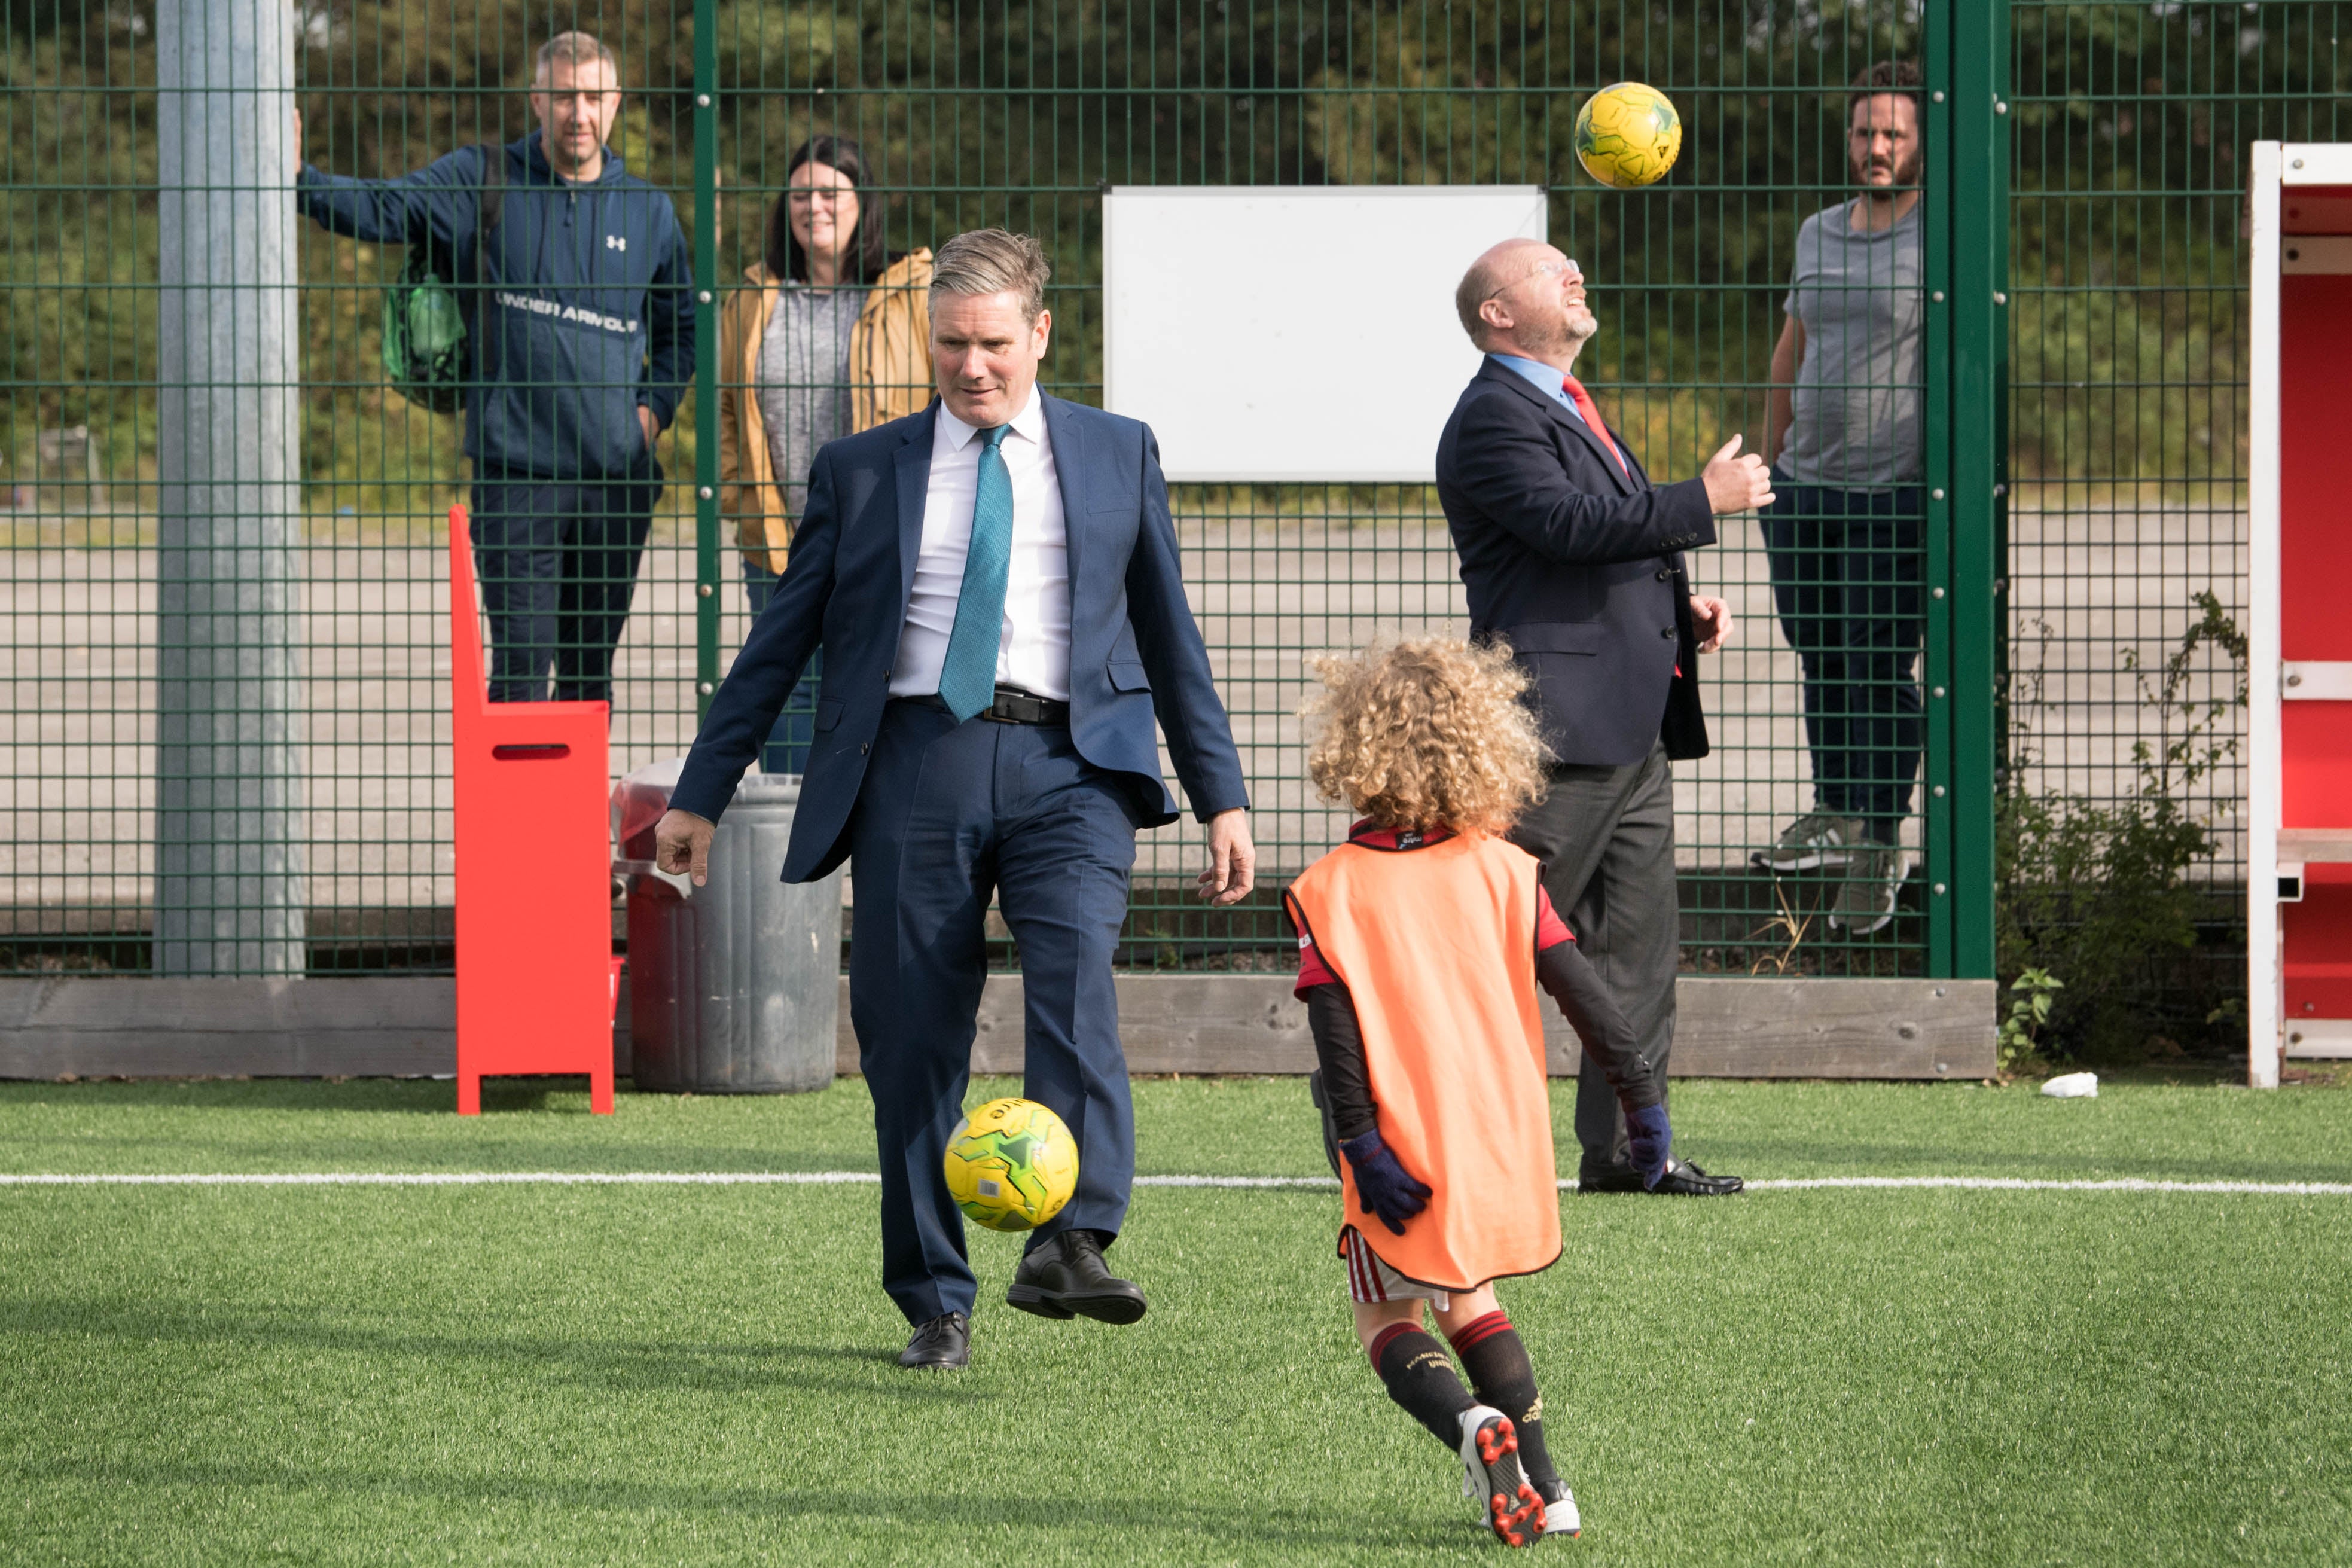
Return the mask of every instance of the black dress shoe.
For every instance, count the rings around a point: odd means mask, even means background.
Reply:
[[[1640,1174],[1629,1168],[1621,1167],[1601,1174],[1580,1173],[1577,1189],[1580,1194],[1613,1194],[1642,1193],[1647,1191]]]
[[[1648,1190],[1661,1195],[1728,1195],[1744,1191],[1744,1180],[1736,1176],[1713,1176],[1691,1163],[1673,1162],[1656,1187]]]
[[[902,1368],[961,1369],[969,1365],[970,1322],[966,1313],[952,1311],[932,1319],[919,1326],[897,1361]]]
[[[1022,1260],[1006,1298],[1009,1305],[1050,1319],[1068,1319],[1077,1314],[1112,1324],[1130,1324],[1144,1316],[1148,1307],[1143,1292],[1132,1283],[1109,1274],[1099,1244],[1091,1230],[1073,1229],[1059,1233],[1029,1251]]]

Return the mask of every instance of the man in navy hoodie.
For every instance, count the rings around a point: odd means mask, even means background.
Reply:
[[[556,700],[610,700],[613,663],[663,476],[653,444],[673,417],[694,363],[693,283],[688,253],[671,200],[625,169],[604,142],[621,102],[614,54],[590,34],[567,31],[539,49],[530,97],[541,130],[503,148],[463,147],[402,178],[376,182],[329,175],[299,161],[300,126],[296,122],[298,210],[331,231],[378,245],[430,245],[459,284],[473,344],[465,404],[464,451],[473,463],[472,540],[491,628],[491,700],[546,700],[551,667]]]

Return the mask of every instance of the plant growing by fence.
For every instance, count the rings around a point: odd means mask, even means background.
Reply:
[[[2193,596],[2201,616],[2153,671],[2128,650],[2122,661],[2154,722],[2132,748],[2137,783],[2133,794],[2109,801],[2065,792],[2033,793],[2024,784],[2032,762],[2032,715],[2042,708],[2041,666],[2017,676],[2011,706],[2016,735],[1996,817],[1998,972],[2011,990],[2024,989],[2036,1005],[2025,1034],[2003,1026],[2004,1068],[2014,1039],[2021,1050],[2103,1058],[2136,1048],[2162,1018],[2149,969],[2198,945],[2200,914],[2210,896],[2189,875],[2219,848],[2215,822],[2191,803],[2199,783],[2236,757],[2239,742],[2229,716],[2246,703],[2247,638],[2209,590]],[[2213,685],[2215,654],[2225,661],[2226,679]],[[2029,981],[2055,975],[2064,984],[2042,987]]]
[[[2006,988],[2015,997],[1998,1028],[1998,1068],[2002,1074],[2013,1074],[2031,1063],[2038,1056],[2042,1035],[2047,1029],[2057,994],[2064,989],[2064,983],[2039,968],[2026,968]]]

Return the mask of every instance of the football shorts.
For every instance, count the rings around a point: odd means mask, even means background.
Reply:
[[[1415,1299],[1425,1300],[1440,1311],[1450,1310],[1450,1294],[1447,1290],[1411,1279],[1396,1271],[1379,1258],[1354,1226],[1345,1226],[1340,1233],[1338,1254],[1347,1265],[1350,1300],[1369,1304]]]

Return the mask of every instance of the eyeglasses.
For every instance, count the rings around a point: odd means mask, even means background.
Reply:
[[[1579,279],[1582,277],[1580,267],[1572,258],[1557,261],[1549,260],[1538,263],[1529,272],[1510,283],[1501,286],[1484,298],[1480,302],[1494,299],[1524,283],[1538,278],[1573,276]]]

